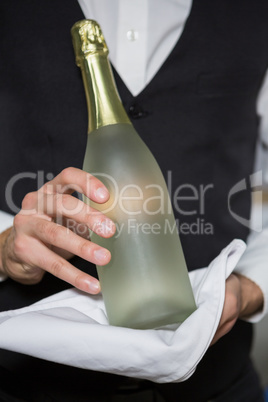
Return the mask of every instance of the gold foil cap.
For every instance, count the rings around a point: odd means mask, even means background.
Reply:
[[[108,58],[108,49],[99,25],[96,21],[87,19],[76,22],[71,29],[72,38],[76,60],[76,64],[81,68],[88,108],[89,121],[88,128],[89,133],[101,127],[113,124],[123,123],[130,124],[129,119],[120,100],[116,87],[111,67]]]
[[[84,19],[75,23],[71,29],[73,43],[76,59],[76,63],[79,67],[81,63],[80,60],[85,58],[88,56],[97,54],[101,55],[102,54],[107,56],[109,52],[99,24],[93,20]]]

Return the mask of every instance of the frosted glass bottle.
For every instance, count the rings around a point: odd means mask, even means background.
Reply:
[[[158,164],[150,151],[135,130],[128,117],[119,98],[108,59],[108,50],[99,25],[93,20],[81,20],[72,27],[72,35],[77,65],[81,68],[87,101],[89,118],[88,138],[83,169],[99,178],[108,188],[111,196],[107,203],[100,205],[85,199],[93,207],[103,212],[114,221],[117,227],[117,233],[111,238],[105,239],[93,233],[92,241],[110,250],[112,257],[110,263],[97,269],[109,322],[112,325],[143,329],[160,327],[167,324],[180,323],[188,317],[196,308],[192,290],[166,184]]]

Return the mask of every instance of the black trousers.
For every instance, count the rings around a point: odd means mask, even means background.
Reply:
[[[232,387],[225,392],[219,396],[211,400],[211,402],[249,402],[253,401],[260,402],[264,402],[264,393],[260,386],[259,379],[257,374],[254,369],[251,363],[245,370],[242,376],[234,383]]]
[[[49,373],[44,369],[42,370],[43,374],[38,379],[35,374],[34,365],[40,363],[39,359],[34,359],[21,355],[21,362],[22,364],[15,373],[5,368],[0,368],[0,402],[84,402],[88,401],[93,402],[198,402],[191,400],[190,396],[181,397],[179,390],[180,384],[157,384],[147,381],[142,381],[108,375],[101,373],[89,372],[86,370],[73,370],[74,376],[70,376],[71,368],[42,361],[43,366],[52,367]],[[264,396],[259,381],[258,376],[255,371],[253,365],[249,362],[239,377],[229,389],[207,401],[200,400],[199,402],[264,402]],[[2,356],[10,357],[11,361],[14,358],[18,359],[19,354],[15,354],[5,351],[1,351]],[[60,376],[56,374],[59,369],[61,370]],[[64,379],[66,374],[66,382]],[[79,373],[79,378],[76,374]]]

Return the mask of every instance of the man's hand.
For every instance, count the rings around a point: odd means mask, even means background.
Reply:
[[[34,284],[39,282],[46,271],[80,289],[89,293],[95,294],[99,292],[100,288],[98,280],[81,271],[69,263],[66,259],[72,255],[77,255],[88,261],[98,265],[106,265],[110,260],[111,256],[109,251],[95,244],[89,240],[89,229],[106,238],[111,237],[115,232],[115,224],[103,214],[87,205],[71,195],[75,191],[79,191],[96,203],[105,203],[109,198],[109,193],[105,186],[97,179],[84,171],[74,168],[67,168],[52,180],[44,185],[40,190],[26,195],[22,203],[22,210],[14,217],[14,225],[0,236],[1,250],[0,271],[16,281],[26,284]],[[72,231],[67,227],[71,221]]]
[[[249,279],[239,274],[235,273],[230,275],[226,282],[225,299],[222,315],[219,325],[211,344],[213,344],[230,331],[234,325],[238,318],[245,318],[249,317],[263,308],[263,294],[260,288],[253,282]]]

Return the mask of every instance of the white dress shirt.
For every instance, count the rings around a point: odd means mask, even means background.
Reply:
[[[86,18],[95,20],[100,24],[109,49],[109,55],[111,62],[130,91],[135,96],[141,92],[151,80],[159,69],[175,45],[182,33],[187,18],[191,10],[192,0],[104,0],[78,0],[84,14]]]
[[[184,26],[192,6],[192,0],[77,0],[86,18],[94,19],[100,24],[109,49],[109,56],[113,65],[132,94],[136,96],[146,87],[159,69],[178,41],[183,31]],[[268,310],[268,270],[266,266],[268,259],[268,229],[264,228],[259,234],[252,233],[248,242],[248,247],[237,266],[236,271],[250,278],[259,285],[263,292],[265,300],[264,311],[260,314],[255,314],[250,321],[258,321]],[[260,140],[268,146],[268,73],[257,101],[257,110],[261,117]],[[268,164],[267,152],[258,147],[258,156],[260,167],[267,170],[264,176],[268,183]],[[14,218],[0,211],[0,231],[11,225]]]

